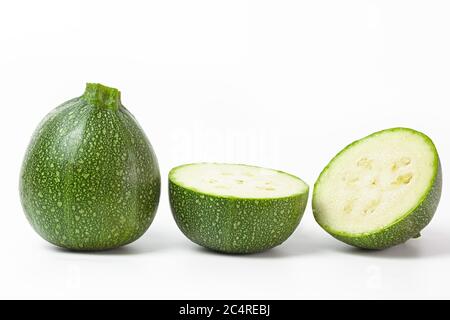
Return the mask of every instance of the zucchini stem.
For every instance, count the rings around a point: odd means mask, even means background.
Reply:
[[[94,106],[104,108],[115,111],[119,109],[121,105],[121,94],[119,90],[114,88],[108,87],[98,83],[87,83],[85,91],[82,97],[90,104]]]

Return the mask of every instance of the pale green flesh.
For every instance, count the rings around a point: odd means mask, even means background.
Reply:
[[[308,186],[298,178],[282,172],[270,169],[244,165],[209,163],[201,163],[182,166],[174,169],[170,175],[171,180],[182,186],[208,194],[222,196],[255,199],[260,198],[264,199],[269,198],[281,198],[303,193],[307,191]]]
[[[434,146],[426,136],[409,129],[397,129],[384,131],[368,137],[348,147],[337,156],[322,173],[315,187],[313,206],[316,219],[328,232],[351,236],[365,235],[382,230],[402,219],[420,205],[430,190],[436,178],[438,157]]]

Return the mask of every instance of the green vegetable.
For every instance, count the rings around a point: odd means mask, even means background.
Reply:
[[[218,251],[229,253],[253,253],[269,249],[281,244],[293,233],[302,218],[307,203],[309,187],[298,178],[283,172],[251,166],[242,165],[207,163],[199,163],[180,166],[171,170],[169,174],[169,194],[172,211],[175,219],[182,232],[192,241],[202,246]]]
[[[328,165],[321,174],[315,185],[313,199],[313,210],[316,221],[332,236],[346,243],[357,247],[369,249],[383,249],[403,243],[412,238],[418,238],[422,229],[429,224],[437,208],[440,199],[442,184],[442,177],[440,161],[436,148],[431,139],[424,134],[411,129],[395,128],[376,133],[353,143],[340,152]]]
[[[155,215],[160,195],[160,176],[157,160],[149,141],[131,113],[121,104],[119,91],[99,84],[87,84],[84,95],[68,101],[55,109],[43,120],[35,132],[27,151],[23,164],[20,180],[20,192],[22,204],[28,220],[37,232],[46,240],[58,246],[76,250],[98,250],[114,248],[130,243],[137,239],[148,229]]]

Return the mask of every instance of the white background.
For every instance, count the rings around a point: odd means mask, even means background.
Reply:
[[[0,298],[224,298],[268,299],[325,298],[450,298],[450,207],[445,180],[442,199],[434,220],[424,231],[421,239],[381,252],[367,252],[354,249],[333,239],[315,223],[309,206],[296,233],[281,246],[265,253],[248,256],[229,256],[209,252],[189,242],[176,227],[169,210],[166,178],[171,167],[187,162],[212,161],[248,163],[284,170],[301,177],[312,186],[319,173],[335,153],[352,141],[378,130],[398,126],[407,126],[423,131],[433,138],[440,152],[445,174],[450,158],[449,129],[450,83],[450,1],[262,1],[211,1],[80,1],[1,1],[0,8],[0,135],[1,149],[0,276]],[[160,206],[154,223],[140,240],[122,249],[100,253],[69,253],[49,245],[34,232],[26,220],[19,201],[18,184],[21,161],[32,133],[43,116],[64,101],[82,94],[86,81],[103,83],[121,89],[124,103],[137,118],[149,137],[158,156],[163,182]]]

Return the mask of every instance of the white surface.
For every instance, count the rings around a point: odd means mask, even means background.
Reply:
[[[194,189],[204,193],[242,198],[277,198],[288,197],[295,194],[303,194],[308,191],[308,186],[304,184],[301,180],[288,174],[270,169],[245,165],[208,163],[202,163],[183,166],[171,171],[170,176],[170,180],[181,186]]]
[[[0,298],[450,298],[450,205],[445,181],[443,196],[435,218],[420,239],[383,252],[365,252],[353,249],[331,238],[313,221],[310,206],[297,232],[282,246],[266,253],[249,256],[218,255],[201,249],[184,238],[175,225],[168,206],[166,177],[169,169],[184,162],[209,161],[248,163],[283,170],[299,176],[312,186],[319,173],[337,151],[355,139],[381,129],[397,126],[409,126],[425,132],[433,138],[440,152],[445,174],[450,158],[449,134],[450,43],[448,39],[450,6],[449,1],[244,1],[46,1],[1,1],[0,8],[0,79],[2,114],[0,126],[1,133]],[[85,254],[64,252],[44,242],[29,226],[21,209],[18,192],[19,170],[24,152],[34,129],[45,114],[63,101],[81,94],[87,80],[121,88],[124,103],[138,119],[155,147],[164,179],[160,208],[148,233],[134,244],[112,252]]]
[[[374,232],[390,225],[416,208],[430,191],[438,173],[436,150],[425,137],[409,130],[394,130],[374,135],[348,148],[338,156],[322,175],[315,191],[314,205],[321,224],[337,231],[357,234]]]

